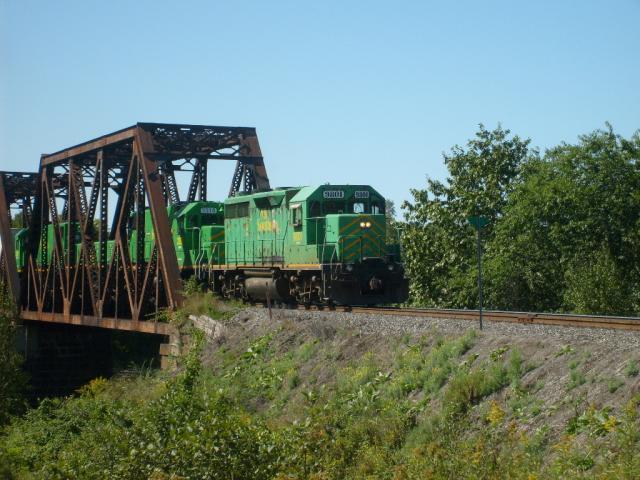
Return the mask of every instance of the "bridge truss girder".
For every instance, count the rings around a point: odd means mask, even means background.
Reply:
[[[229,195],[237,195],[243,183],[246,191],[269,189],[269,183],[255,128],[139,123],[131,127],[52,154],[42,155],[38,174],[26,174],[32,187],[24,192],[6,180],[10,172],[0,172],[0,236],[3,244],[13,249],[12,234],[6,220],[10,205],[27,205],[28,221],[27,260],[23,272],[18,276],[13,252],[5,248],[3,276],[19,301],[24,319],[89,325],[161,333],[167,328],[157,322],[159,312],[164,309],[174,310],[181,302],[180,273],[166,206],[181,201],[174,172],[191,172],[191,178],[185,201],[207,200],[207,164],[211,160],[237,161]],[[130,233],[145,231],[145,209],[150,211],[153,235],[149,261],[145,262],[145,236]]]

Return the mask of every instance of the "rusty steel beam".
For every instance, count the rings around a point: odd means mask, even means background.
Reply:
[[[60,151],[52,154],[44,155],[41,161],[41,165],[45,166],[57,163],[64,160],[90,152],[96,151],[103,147],[109,146],[123,141],[130,140],[135,136],[136,126],[132,126],[97,138]]]
[[[21,316],[22,320],[27,320],[83,326],[95,327],[128,331],[135,331],[143,333],[166,335],[173,335],[177,333],[174,327],[170,324],[161,322],[149,321],[137,323],[126,319],[103,318],[87,315],[65,315],[57,313],[42,313],[30,311],[22,311]]]
[[[2,244],[2,262],[6,276],[5,281],[14,300],[18,305],[20,297],[20,286],[16,262],[14,242],[13,235],[11,229],[11,217],[4,185],[4,175],[0,174],[0,240]]]
[[[0,240],[3,246],[0,261],[1,272],[0,279],[8,288],[16,303],[20,305],[20,297],[23,289],[16,262],[13,234],[11,228],[11,215],[10,211],[11,207],[21,210],[23,226],[29,223],[32,215],[34,195],[36,189],[38,173],[32,172],[24,172],[2,171],[0,175]]]
[[[140,130],[135,138],[136,154],[141,165],[147,189],[147,195],[152,217],[155,219],[153,227],[159,255],[159,267],[163,274],[168,303],[170,308],[174,308],[178,306],[181,300],[180,296],[181,284],[177,257],[171,234],[171,230],[166,207],[162,193],[162,187],[159,175],[154,173],[155,167],[149,157],[155,153],[153,142],[150,133],[145,130]]]
[[[244,191],[267,190],[270,186],[256,132],[254,128],[152,123],[138,123],[130,127],[41,157],[39,176],[29,191],[30,199],[25,204],[25,216],[29,216],[29,235],[26,264],[19,283],[23,286],[20,299],[24,319],[49,321],[145,331],[156,330],[157,316],[161,308],[176,309],[181,303],[181,278],[166,206],[180,202],[176,172],[191,176],[188,193],[183,197],[189,201],[206,200],[208,161],[236,161],[238,166],[231,185],[231,194],[236,195],[244,185]],[[144,229],[153,229],[153,243],[150,257],[145,258]],[[150,212],[151,225],[146,224],[146,211]]]

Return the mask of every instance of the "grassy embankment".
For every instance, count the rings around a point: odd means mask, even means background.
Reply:
[[[151,478],[155,479],[202,478],[311,478],[315,479],[364,478],[635,478],[640,477],[640,426],[637,397],[615,411],[583,405],[571,395],[584,380],[576,367],[566,383],[567,402],[574,402],[576,414],[558,432],[544,426],[530,428],[532,418],[543,416],[548,406],[534,394],[539,386],[522,382],[523,375],[539,365],[529,365],[517,348],[505,346],[479,356],[472,350],[479,337],[475,332],[445,339],[436,332],[418,338],[410,336],[372,340],[347,329],[301,329],[290,320],[279,321],[259,334],[242,328],[242,320],[230,320],[232,312],[220,313],[197,297],[186,310],[212,314],[229,327],[228,337],[206,345],[201,336],[193,333],[195,347],[182,359],[179,374],[151,372],[108,380],[96,379],[71,398],[46,401],[11,424],[0,439],[0,473],[9,478]],[[637,364],[630,363],[626,372],[630,378],[638,374]],[[179,313],[177,321],[184,324],[185,312]]]

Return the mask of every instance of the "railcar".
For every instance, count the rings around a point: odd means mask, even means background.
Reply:
[[[209,261],[210,255],[214,254],[219,259],[224,259],[224,206],[223,202],[198,201],[187,203],[180,203],[168,206],[167,211],[170,222],[172,237],[176,252],[179,267],[184,278],[191,276],[196,265]],[[48,224],[42,241],[38,246],[36,260],[38,268],[52,263],[55,247],[55,232],[53,224]],[[59,222],[62,252],[67,255],[69,242],[69,227],[74,227],[71,243],[75,249],[75,261],[80,262],[80,238],[79,227],[76,222]],[[143,223],[143,249],[141,253],[144,263],[149,262],[151,258],[154,244],[154,235],[150,210],[146,209]],[[13,229],[17,267],[20,272],[26,265],[26,238],[29,230],[24,229]],[[127,237],[129,241],[128,252],[133,264],[138,263],[137,239],[138,235],[137,226],[132,213],[131,220],[127,226]],[[108,240],[106,244],[106,258],[111,259],[116,240]],[[95,250],[99,252],[99,243],[95,242]]]
[[[223,202],[202,201],[169,205],[168,214],[179,267],[185,279],[193,275],[226,298],[237,297],[245,300],[311,304],[369,305],[404,302],[408,296],[408,284],[401,261],[399,246],[388,241],[384,198],[372,187],[364,185],[321,185],[315,186],[284,188],[231,197]],[[151,260],[154,242],[154,234],[149,210],[137,226],[133,216],[128,226],[129,252],[134,268],[140,254],[144,264]],[[80,262],[80,240],[77,225],[60,222],[62,249],[66,256],[69,247],[74,248],[76,262]],[[41,268],[52,262],[55,240],[53,225],[48,225],[38,249],[37,267]],[[25,267],[26,229],[14,231],[17,266],[21,270]],[[106,242],[106,258],[111,259],[115,241]],[[139,253],[137,246],[138,234],[144,235],[143,248]],[[69,236],[70,226],[76,234]]]
[[[384,198],[372,187],[365,185],[320,185],[279,189],[228,198],[225,202],[225,222],[224,261],[220,261],[212,254],[210,264],[198,266],[198,275],[223,296],[236,297],[259,301],[269,300],[285,302],[355,305],[369,305],[404,302],[408,296],[408,283],[405,277],[398,244],[388,244],[387,235]]]

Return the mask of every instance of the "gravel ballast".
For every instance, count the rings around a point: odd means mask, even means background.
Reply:
[[[286,319],[301,322],[313,319],[340,324],[356,329],[364,334],[399,336],[407,334],[420,335],[436,330],[442,334],[458,335],[471,330],[479,330],[478,322],[466,320],[421,317],[397,315],[360,313],[333,311],[292,310],[272,309],[273,318]],[[485,320],[482,334],[486,335],[551,340],[555,343],[584,343],[607,344],[617,348],[640,348],[640,332],[611,329],[568,327],[534,324],[521,324],[489,321]],[[268,310],[264,308],[247,308],[257,319],[269,320]]]

